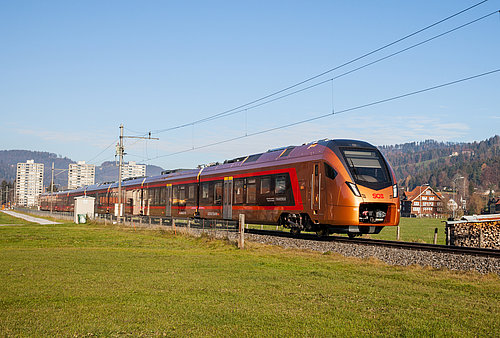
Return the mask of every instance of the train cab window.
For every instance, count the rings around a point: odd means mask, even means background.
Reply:
[[[260,180],[260,194],[269,194],[271,191],[271,178],[269,177],[262,177]]]
[[[286,177],[283,175],[279,175],[275,177],[275,194],[278,195],[285,194],[286,192]]]
[[[256,179],[254,178],[250,178],[248,179],[247,180],[247,204],[255,204],[256,202]]]
[[[222,197],[223,187],[222,182],[217,182],[216,184],[215,182],[214,193],[214,204],[217,205],[222,205]]]
[[[237,204],[242,204],[245,202],[244,199],[244,184],[245,180],[243,179],[235,179],[234,182],[234,203]]]
[[[328,164],[326,163],[324,164],[325,168],[325,173],[326,177],[331,179],[333,180],[337,176],[337,172]]]

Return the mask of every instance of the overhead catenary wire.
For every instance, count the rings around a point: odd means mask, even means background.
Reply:
[[[346,66],[356,62],[405,40],[451,19],[472,9],[488,1],[489,0],[484,0],[477,3],[436,22],[422,28],[412,33],[406,35],[396,40],[357,57],[332,68],[282,89],[263,96],[259,98],[233,108],[198,120],[168,128],[153,131],[154,134],[162,133],[164,132],[182,128],[192,125],[208,121],[218,117],[219,116],[224,116],[235,111],[255,104],[256,103],[285,92],[309,82],[332,72]]]
[[[446,35],[465,27],[485,19],[495,14],[500,13],[500,11],[494,11],[490,13],[444,32],[429,38],[425,40],[395,52],[363,65],[333,77],[294,91],[254,105],[238,110],[226,113],[226,114],[217,116],[212,118],[207,118],[202,122],[206,122],[236,114],[241,112],[245,112],[249,110],[254,109],[279,100],[314,88],[345,76],[380,62],[395,56],[412,49]]]
[[[100,152],[95,156],[89,160],[88,159],[87,163],[92,164],[92,161],[96,159],[102,154],[106,151],[112,146],[115,145],[118,140],[119,139],[115,139],[114,141],[103,150]]]
[[[482,77],[500,72],[500,68],[494,70],[453,81],[407,93],[376,101],[369,103],[356,106],[338,111],[333,114],[331,112],[318,116],[302,120],[260,131],[215,142],[208,144],[163,155],[144,160],[146,162],[157,159],[176,155],[192,151],[206,148],[222,144],[231,142],[245,138],[259,135],[279,130],[310,122],[344,113],[369,107],[392,101],[445,87]]]

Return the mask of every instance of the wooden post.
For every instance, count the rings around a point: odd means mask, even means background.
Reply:
[[[446,225],[445,231],[446,235],[446,245],[450,245],[450,228],[447,223]]]
[[[434,242],[432,243],[437,244],[438,229],[439,228],[435,228],[434,235]]]
[[[175,219],[172,219],[172,226],[174,231],[174,235],[176,235],[176,228]]]
[[[151,216],[149,216],[149,226],[151,227],[152,222],[151,221]]]
[[[240,249],[244,249],[244,239],[245,221],[245,215],[243,214],[239,214],[239,237],[238,246]]]
[[[400,227],[398,224],[397,229],[397,239],[399,242],[400,238]]]
[[[159,225],[162,226],[162,217],[160,217]]]

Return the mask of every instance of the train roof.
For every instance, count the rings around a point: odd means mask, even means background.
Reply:
[[[223,172],[229,172],[244,169],[251,169],[269,165],[275,165],[291,163],[302,161],[306,158],[315,159],[321,159],[328,148],[336,153],[340,147],[377,149],[372,145],[363,141],[347,139],[324,139],[317,141],[303,144],[299,146],[287,146],[268,150],[267,152],[259,153],[227,160],[222,163],[212,163],[207,165],[201,166],[197,169],[180,169],[163,171],[161,175],[145,177],[134,178],[122,181],[122,187],[127,187],[141,185],[157,184],[162,181],[166,181],[192,179],[202,172],[203,175],[217,174]],[[78,192],[101,190],[118,187],[118,182],[106,182],[80,188],[73,190],[62,191],[55,194],[79,193]]]

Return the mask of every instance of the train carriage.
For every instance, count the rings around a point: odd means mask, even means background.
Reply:
[[[395,178],[391,168],[377,148],[363,141],[347,140],[322,140],[300,146],[286,147],[235,159],[197,169],[166,172],[160,176],[131,179],[122,183],[122,200],[125,214],[235,220],[243,213],[248,223],[281,225],[296,233],[303,231],[315,231],[321,234],[346,233],[351,236],[367,233],[377,233],[385,226],[393,226],[399,224],[399,197]],[[96,197],[96,213],[112,213],[118,200],[118,183],[92,186],[68,193],[66,197],[85,194]],[[64,207],[71,209],[71,202],[60,193],[57,198]],[[41,196],[41,208],[46,208],[50,193]]]

